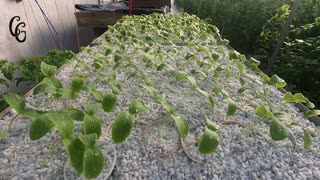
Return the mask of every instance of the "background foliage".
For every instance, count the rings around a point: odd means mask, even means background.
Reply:
[[[288,17],[290,12],[290,6],[293,1],[287,0],[192,0],[175,0],[176,4],[187,12],[193,14],[198,15],[201,19],[210,18],[212,23],[220,29],[222,36],[230,41],[230,45],[237,50],[248,55],[257,57],[261,62],[261,69],[265,68],[281,34],[282,28]],[[319,24],[320,20],[315,20],[320,14],[320,0],[303,0],[293,22],[290,32],[277,58],[272,72],[278,74],[289,83],[293,85],[292,91],[305,93],[304,94],[315,103],[317,107],[320,107],[320,93],[319,89],[320,85],[320,43],[320,33]]]
[[[38,84],[44,78],[41,72],[40,67],[41,62],[44,62],[50,65],[54,65],[55,66],[60,67],[64,64],[70,59],[74,57],[74,53],[70,51],[50,50],[47,56],[41,56],[43,57],[37,56],[27,57],[23,58],[16,62],[10,62],[6,60],[0,60],[0,70],[3,76],[2,78],[0,75],[0,85],[4,86],[9,89],[11,85],[15,83],[16,87],[22,82],[27,82],[31,84]],[[0,92],[0,112],[8,106],[2,99],[2,97],[6,92]]]

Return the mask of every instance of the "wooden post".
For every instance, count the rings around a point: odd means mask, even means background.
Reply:
[[[267,71],[266,69],[266,74],[270,75],[271,72],[277,56],[284,41],[286,37],[287,36],[290,29],[290,27],[295,16],[300,6],[301,2],[301,0],[295,0],[292,6],[291,7],[291,11],[289,15],[288,19],[284,25],[279,40],[275,49],[271,57],[271,59],[269,63],[268,64]]]

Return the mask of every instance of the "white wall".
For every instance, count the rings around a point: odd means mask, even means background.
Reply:
[[[58,49],[58,48],[53,41],[50,33],[57,37],[51,29],[51,32],[39,8],[34,0],[23,0],[19,2],[15,0],[0,0],[0,59],[6,59],[10,61],[16,61],[22,57],[34,55],[45,55],[49,49]],[[68,45],[71,50],[77,50],[76,31],[76,23],[74,15],[74,2],[71,0],[37,0],[52,23],[62,38]],[[20,29],[26,31],[27,38],[25,42],[21,43],[17,42],[15,38],[10,34],[9,27],[9,22],[13,16],[21,16],[21,22],[26,22],[26,27]]]
[[[35,0],[23,0],[19,2],[15,0],[0,0],[0,59],[3,59],[15,62],[23,57],[38,55],[46,55],[49,49],[58,49],[61,44],[52,28],[49,28]],[[68,46],[68,50],[78,51],[76,20],[74,14],[75,10],[74,3],[91,4],[96,4],[99,0],[37,0],[41,7],[52,23],[63,40]],[[21,27],[20,30],[26,32],[27,37],[25,42],[20,43],[10,34],[9,27],[9,21],[15,16],[20,16],[21,18],[20,22],[15,21],[14,26],[21,22],[26,22],[26,27]],[[79,36],[81,45],[87,45],[93,38],[93,30],[89,28],[79,28]],[[18,88],[14,87],[8,90],[4,86],[0,84],[0,92],[11,91],[20,91],[30,89],[23,86]],[[56,38],[56,44],[54,41],[51,34]]]

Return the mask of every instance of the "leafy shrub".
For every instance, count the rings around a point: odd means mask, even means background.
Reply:
[[[28,82],[32,84],[37,84],[43,79],[43,75],[41,74],[40,65],[42,61],[50,65],[54,65],[55,66],[60,67],[64,64],[70,59],[74,57],[74,53],[70,51],[50,50],[47,56],[42,57],[38,56],[26,57],[21,59],[17,62],[10,62],[6,60],[0,60],[0,70],[5,78],[0,78],[0,85],[4,85],[6,88],[10,88],[10,84],[15,82],[17,87],[22,82]],[[1,99],[4,92],[0,93],[0,112],[6,108],[7,104]],[[19,76],[16,76],[19,71]]]
[[[288,4],[289,0],[228,0],[230,1],[222,0],[204,0],[200,1],[196,0],[176,0],[177,5],[184,9],[186,12],[197,15],[203,19],[208,18],[212,18],[212,24],[216,25],[221,31],[222,36],[230,41],[230,45],[239,51],[245,53],[252,52],[253,46],[257,39],[265,22],[273,16],[276,12],[278,8],[285,4]],[[200,7],[199,3],[202,3]],[[201,8],[200,10],[197,8]]]
[[[319,89],[320,85],[320,18],[317,18],[314,23],[305,25],[290,31],[289,37],[283,46],[279,55],[276,63],[274,67],[274,72],[278,74],[282,77],[288,82],[296,85],[295,91],[301,91],[307,97],[313,101],[320,108],[320,93]]]
[[[270,57],[275,48],[279,38],[280,38],[281,32],[283,25],[286,21],[288,18],[290,11],[290,6],[288,5],[284,5],[278,9],[276,15],[271,18],[271,19],[267,21],[263,27],[262,31],[255,46],[255,52],[254,54],[262,55],[266,55]]]

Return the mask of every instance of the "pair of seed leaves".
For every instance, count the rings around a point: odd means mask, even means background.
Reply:
[[[44,136],[55,126],[58,130],[69,155],[71,163],[79,175],[83,172],[86,178],[93,178],[98,176],[104,168],[104,158],[100,149],[95,144],[101,133],[101,120],[95,115],[99,109],[99,105],[95,104],[86,104],[83,106],[85,110],[85,114],[77,108],[64,108],[56,112],[50,113],[43,112],[32,109],[26,108],[24,99],[16,94],[10,93],[3,96],[9,105],[19,113],[33,120],[29,132],[31,140],[38,140]],[[134,122],[134,114],[142,113],[148,110],[141,99],[137,99],[130,104],[129,108],[129,112],[124,111],[119,113],[113,125],[112,134],[112,138],[115,143],[122,143],[129,135]],[[116,103],[116,96],[110,93],[105,96],[102,103],[104,111],[109,112],[113,111]],[[74,133],[74,121],[82,121],[83,123],[82,130],[83,134],[77,137]]]
[[[282,113],[276,113],[272,112],[268,109],[262,104],[256,108],[256,110],[255,114],[262,118],[269,119],[271,120],[270,129],[270,134],[272,139],[276,141],[284,140],[285,139],[290,135],[290,131],[288,127],[283,123],[279,120],[283,120],[290,119],[286,114]],[[284,95],[283,100],[287,103],[293,102],[298,103],[296,102],[306,103],[310,105],[308,106],[314,107],[310,101],[300,93],[297,93],[293,95],[289,92],[288,92]],[[305,129],[303,129],[304,133],[304,147],[306,150],[310,149],[312,141],[312,138],[309,132]],[[309,118],[315,116],[320,115],[320,110],[310,110],[305,113],[303,117],[305,118]]]
[[[32,119],[32,123],[29,132],[31,141],[40,139],[48,133],[53,127],[57,128],[61,136],[63,142],[68,152],[70,158],[70,162],[78,173],[79,175],[83,172],[86,178],[93,178],[99,175],[104,166],[104,158],[100,149],[95,144],[101,133],[101,129],[97,128],[99,125],[101,128],[100,120],[92,114],[92,110],[96,108],[94,105],[85,105],[86,115],[80,110],[73,108],[65,108],[53,113],[43,112],[32,109],[26,108],[24,99],[17,94],[9,93],[4,96],[4,98],[10,106],[20,114]],[[77,137],[74,133],[74,120],[83,121],[83,134]]]
[[[40,68],[41,72],[44,76],[43,82],[40,84],[35,88],[33,93],[36,94],[43,92],[46,92],[51,94],[55,96],[53,97],[59,98],[63,96],[73,99],[76,97],[76,93],[80,92],[84,87],[85,82],[83,78],[81,77],[77,77],[77,76],[73,78],[71,84],[70,89],[66,88],[64,88],[62,83],[56,78],[54,76],[57,70],[56,66],[46,64],[45,62],[41,62]]]

